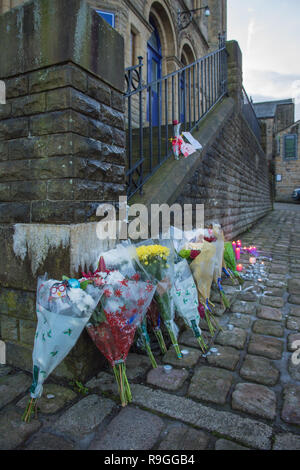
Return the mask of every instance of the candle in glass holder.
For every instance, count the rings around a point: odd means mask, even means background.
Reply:
[[[242,264],[238,264],[236,267],[237,271],[240,272],[243,270],[243,265]]]
[[[240,260],[240,247],[237,247],[235,252],[236,258],[236,260]]]
[[[233,240],[232,245],[234,252],[236,251],[236,242],[234,241]]]
[[[238,240],[237,243],[237,247],[241,248],[242,244],[240,240]]]

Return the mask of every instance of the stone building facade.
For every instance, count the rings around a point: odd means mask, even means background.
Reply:
[[[113,0],[88,0],[89,4],[99,12],[123,37],[125,41],[125,68],[138,63],[138,56],[142,56],[146,62],[148,43],[154,30],[158,32],[161,48],[161,60],[162,76],[190,63],[218,47],[218,35],[227,33],[227,0]],[[208,18],[203,10],[196,12],[190,25],[186,28],[179,31],[177,19],[178,11],[201,8],[208,5],[211,13]],[[0,14],[25,3],[29,0],[0,0]]]
[[[276,180],[276,201],[284,201],[291,202],[291,197],[294,189],[300,188],[300,121],[298,121],[275,134],[275,158]]]
[[[255,103],[253,104],[256,114],[262,125],[265,151],[273,173],[274,197],[276,201],[286,201],[291,202],[291,195],[296,186],[300,187],[300,165],[298,164],[299,152],[298,123],[294,123],[295,111],[295,105],[292,98],[284,100]]]

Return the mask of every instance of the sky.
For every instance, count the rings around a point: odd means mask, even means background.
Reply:
[[[243,75],[244,87],[248,95],[252,97],[254,102],[282,99],[294,98],[296,109],[295,119],[300,120],[300,0],[227,0],[228,10],[228,40],[237,40],[242,51],[243,57]]]

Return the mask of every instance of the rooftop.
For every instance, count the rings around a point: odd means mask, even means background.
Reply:
[[[257,118],[271,118],[275,116],[277,105],[292,104],[293,104],[293,99],[291,98],[289,99],[281,100],[269,101],[254,103],[253,102],[253,107]]]

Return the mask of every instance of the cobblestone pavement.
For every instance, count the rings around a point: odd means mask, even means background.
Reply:
[[[265,260],[261,268],[268,273],[265,279],[246,281],[242,291],[226,282],[223,286],[232,302],[230,310],[224,313],[221,304],[216,303],[216,310],[224,330],[216,336],[214,346],[218,351],[203,358],[191,333],[185,330],[180,337],[181,347],[189,351],[181,363],[170,349],[164,358],[158,356],[159,368],[152,371],[147,356],[131,354],[128,359],[128,376],[132,387],[133,403],[125,408],[121,408],[114,379],[107,369],[87,383],[88,394],[84,396],[65,385],[49,382],[39,403],[39,415],[29,424],[23,424],[20,419],[28,398],[28,391],[31,381],[30,375],[3,365],[0,370],[0,449],[88,449],[111,450],[159,449],[163,450],[240,449],[300,449],[300,365],[294,364],[297,360],[297,340],[300,341],[300,214],[297,205],[280,205],[251,230],[240,237],[244,244],[253,244],[266,250],[272,257],[272,261]],[[173,371],[169,376],[161,369],[164,362],[173,365]],[[216,302],[219,298],[214,292],[212,300]],[[243,262],[247,266],[246,257]]]

